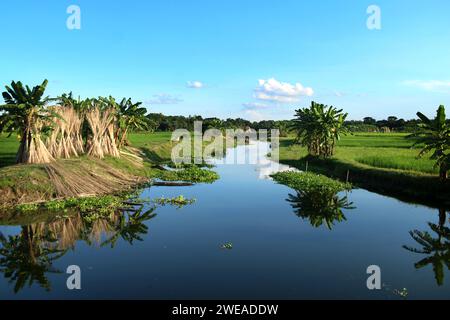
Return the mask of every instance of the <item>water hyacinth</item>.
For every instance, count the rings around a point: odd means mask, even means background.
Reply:
[[[195,203],[196,199],[188,199],[183,197],[185,196],[181,195],[177,197],[169,198],[161,197],[153,200],[153,202],[161,206],[170,205],[178,207],[176,208],[181,208],[184,206],[189,205]]]
[[[329,194],[334,194],[343,191],[352,189],[352,185],[348,183],[341,182],[327,177],[323,175],[320,175],[308,172],[299,172],[288,171],[276,173],[271,176],[275,181],[279,183],[287,186],[296,190],[301,190],[306,193],[313,192],[317,192]]]
[[[223,249],[225,249],[229,250],[233,249],[233,244],[230,242],[228,242],[224,244],[220,247]]]

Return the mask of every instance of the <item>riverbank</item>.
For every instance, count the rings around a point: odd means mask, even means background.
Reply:
[[[171,163],[170,155],[173,145],[170,141],[171,134],[167,132],[149,133],[131,134],[129,139],[131,146],[123,150],[120,158],[107,157],[101,160],[93,158],[83,157],[71,159],[61,159],[49,164],[35,165],[10,165],[14,160],[14,152],[18,144],[15,138],[0,137],[1,150],[0,155],[0,195],[3,201],[0,207],[4,208],[31,203],[43,203],[49,200],[83,197],[90,197],[122,192],[133,191],[136,187],[153,179],[165,181],[210,182],[218,178],[214,171],[193,167],[185,168],[180,171],[166,170],[163,166]],[[417,159],[418,149],[412,148],[412,142],[400,134],[356,134],[342,138],[338,145],[335,157],[326,160],[307,158],[306,149],[294,143],[294,137],[282,138],[280,142],[280,162],[299,169],[322,174],[343,181],[349,180],[354,186],[409,202],[423,204],[435,207],[449,207],[450,183],[443,184],[438,181],[437,173],[432,160],[426,159]]]
[[[153,133],[149,134],[130,134],[130,142],[131,146],[122,150],[120,158],[107,157],[103,159],[90,158],[85,156],[71,159],[60,159],[50,164],[24,165],[8,165],[0,168],[0,196],[2,200],[0,207],[4,209],[20,205],[42,203],[53,200],[62,199],[92,197],[116,193],[131,192],[139,186],[152,180],[196,182],[212,182],[218,178],[217,174],[213,171],[196,167],[190,167],[179,170],[167,170],[162,166],[171,162],[170,158],[172,147],[170,140],[170,133]],[[2,164],[10,164],[14,155],[12,151],[18,143],[13,139],[2,136]]]
[[[357,135],[344,137],[338,144],[335,156],[330,159],[315,159],[308,157],[306,149],[294,143],[294,137],[282,138],[280,142],[280,162],[296,168],[326,175],[332,178],[350,182],[354,185],[380,194],[395,197],[404,201],[428,205],[434,207],[450,207],[450,183],[443,184],[439,181],[436,168],[433,167],[433,161],[426,158],[422,159],[416,159],[420,149],[412,148],[413,141],[406,139],[405,135],[397,134],[355,134]]]

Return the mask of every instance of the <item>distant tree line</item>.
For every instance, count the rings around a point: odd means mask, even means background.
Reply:
[[[418,125],[421,121],[419,119],[407,120],[400,118],[400,119],[395,116],[390,116],[386,119],[382,120],[377,120],[371,117],[366,117],[362,120],[358,120],[346,121],[345,125],[350,131],[355,132],[413,132],[418,129]]]
[[[245,130],[251,128],[256,130],[263,129],[280,129],[280,135],[285,135],[289,132],[289,128],[292,122],[291,120],[281,120],[277,121],[271,120],[267,120],[256,122],[249,121],[241,118],[237,118],[235,119],[229,118],[225,120],[214,117],[208,118],[204,118],[201,116],[167,116],[160,113],[151,113],[147,116],[149,120],[149,124],[153,131],[172,131],[178,129],[186,129],[192,131],[194,128],[194,121],[202,121],[202,125],[203,131],[213,128],[220,129],[241,129]]]
[[[194,128],[194,121],[203,121],[203,131],[211,128],[224,129],[244,129],[251,128],[256,130],[263,129],[279,129],[281,137],[291,133],[294,120],[276,120],[251,121],[240,118],[229,118],[225,120],[214,117],[212,118],[204,118],[201,116],[167,116],[160,113],[151,113],[147,115],[150,125],[153,131],[172,131],[176,129],[186,129],[192,131]],[[416,131],[421,121],[420,119],[407,120],[391,116],[383,120],[377,120],[371,117],[366,117],[362,120],[345,120],[343,126],[351,132],[402,132],[411,133]]]

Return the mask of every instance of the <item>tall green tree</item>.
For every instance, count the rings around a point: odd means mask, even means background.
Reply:
[[[341,135],[346,133],[349,131],[343,126],[348,114],[344,113],[342,109],[338,109],[332,106],[328,106],[312,102],[310,107],[296,110],[295,117],[291,128],[297,132],[297,140],[308,149],[308,153],[312,156],[329,157],[333,156],[335,151],[336,141],[340,139]]]
[[[141,102],[133,103],[130,98],[128,99],[124,98],[118,105],[119,113],[119,117],[118,124],[119,128],[117,132],[116,138],[117,142],[119,148],[123,146],[127,143],[127,137],[130,130],[148,130],[150,126],[150,121],[147,117],[147,108],[141,107],[142,103]]]
[[[32,90],[29,86],[25,86],[20,82],[13,81],[10,86],[6,86],[6,91],[2,94],[6,104],[0,106],[0,111],[4,111],[0,116],[0,132],[18,133],[20,138],[20,144],[16,159],[16,163],[45,163],[54,160],[42,140],[42,134],[50,131],[52,122],[57,115],[45,107],[50,99],[44,96],[45,91],[48,81],[44,80],[43,84],[35,86]]]
[[[450,126],[446,119],[445,108],[442,104],[438,109],[435,119],[430,119],[420,112],[416,113],[421,121],[418,126],[418,131],[409,136],[417,139],[415,145],[423,145],[418,157],[423,157],[423,156],[431,153],[430,158],[436,161],[436,166],[439,167],[439,174],[441,181],[445,182],[447,180],[448,172],[450,168]]]

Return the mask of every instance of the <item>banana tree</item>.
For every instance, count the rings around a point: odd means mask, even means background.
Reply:
[[[445,108],[442,104],[438,109],[435,119],[430,119],[420,112],[416,114],[422,122],[418,125],[419,130],[408,137],[417,138],[415,145],[419,145],[423,146],[419,154],[419,158],[427,154],[431,153],[430,158],[436,161],[436,166],[439,167],[439,172],[440,180],[444,182],[447,180],[447,174],[450,167],[450,126],[446,119]]]
[[[55,118],[59,116],[45,106],[51,99],[43,96],[48,82],[46,79],[41,85],[36,86],[31,90],[29,86],[25,86],[20,82],[12,82],[10,86],[6,86],[6,91],[2,94],[6,104],[0,106],[0,111],[4,111],[0,116],[0,132],[18,133],[20,140],[20,144],[16,159],[16,163],[46,163],[55,160],[46,147],[41,137],[51,131],[51,126]]]
[[[130,130],[136,129],[141,130],[147,130],[149,127],[149,120],[146,116],[147,112],[147,108],[141,107],[142,103],[140,102],[134,103],[129,99],[124,98],[118,105],[119,113],[119,130],[117,131],[116,138],[117,144],[119,148],[124,146],[127,142],[127,136]]]
[[[329,157],[333,156],[335,149],[336,141],[339,140],[342,134],[348,133],[348,130],[344,126],[344,124],[347,114],[342,112],[342,109],[337,109],[331,106],[329,107],[325,105],[312,102],[310,108],[305,108],[297,110],[291,128],[297,132],[297,141],[308,148],[308,153],[312,156]]]

